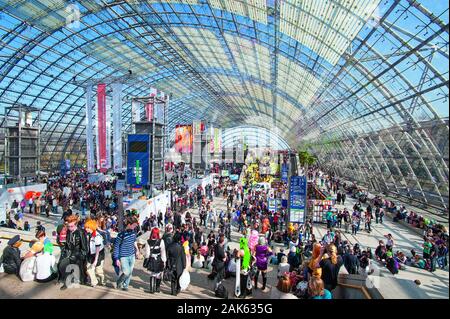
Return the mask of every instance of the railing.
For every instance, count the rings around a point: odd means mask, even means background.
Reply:
[[[360,290],[363,294],[365,297],[365,299],[373,299],[364,286],[360,286],[348,284],[340,283],[337,285],[343,288],[349,289],[353,289]]]

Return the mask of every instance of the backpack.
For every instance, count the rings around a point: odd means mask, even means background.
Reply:
[[[216,289],[215,292],[215,296],[222,299],[228,299],[228,292],[224,285],[221,282]]]

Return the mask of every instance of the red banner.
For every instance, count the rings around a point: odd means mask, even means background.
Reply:
[[[145,105],[145,108],[146,118],[148,122],[151,122],[153,118],[153,103],[149,103]]]
[[[192,126],[190,125],[177,125],[176,127],[175,138],[175,149],[177,152],[184,153],[192,153]]]
[[[98,111],[97,116],[98,138],[98,153],[99,159],[98,157],[100,172],[106,172],[107,161],[106,140],[106,84],[98,84],[97,91],[97,103]]]

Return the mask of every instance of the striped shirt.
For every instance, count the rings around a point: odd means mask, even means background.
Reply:
[[[122,257],[126,257],[134,255],[136,252],[135,248],[136,236],[136,232],[132,230],[127,230],[118,234],[117,238],[115,239],[114,246],[113,258],[116,260],[122,258]]]

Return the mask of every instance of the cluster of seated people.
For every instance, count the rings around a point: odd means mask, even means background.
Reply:
[[[430,229],[436,234],[443,233],[441,234],[446,234],[448,237],[448,231],[445,226],[434,221],[423,217],[423,216],[412,211],[403,218],[406,222],[414,227],[427,230]]]

